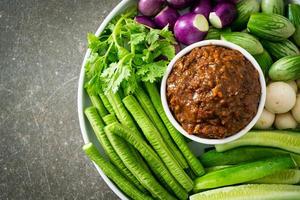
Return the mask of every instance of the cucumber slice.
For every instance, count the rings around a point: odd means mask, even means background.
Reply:
[[[214,188],[231,185],[242,183],[258,179],[272,174],[278,172],[282,170],[296,167],[296,165],[292,158],[288,155],[286,156],[274,157],[259,161],[248,163],[243,164],[236,166],[226,168],[206,174],[203,176],[195,179],[195,185],[192,191],[197,192],[203,190]]]
[[[300,194],[300,186],[289,185],[271,184],[249,184],[245,185],[226,187],[212,190],[195,194],[190,197],[190,200],[247,200],[299,200]]]
[[[240,138],[234,141],[225,144],[221,144],[215,145],[216,149],[218,152],[222,152],[231,149],[242,146],[266,146],[284,149],[285,150],[300,154],[300,133],[297,132],[276,130],[254,131],[254,130],[247,133],[247,134]]]

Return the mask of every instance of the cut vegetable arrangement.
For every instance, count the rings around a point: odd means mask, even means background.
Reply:
[[[143,0],[135,1],[127,0],[122,12],[114,16],[99,35],[88,34],[89,55],[84,65],[84,88],[90,101],[83,111],[94,133],[93,139],[82,147],[85,153],[117,187],[128,199],[149,199],[232,200],[247,199],[251,200],[300,199],[300,171],[300,97],[299,92],[300,84],[300,5],[293,3],[286,5],[284,0],[179,0]],[[190,142],[173,126],[162,101],[159,86],[169,64],[182,47],[204,40],[210,39],[227,41],[240,46],[252,55],[263,71],[267,86],[266,103],[263,111],[252,130],[245,135],[233,141],[215,145],[213,149],[202,152],[207,146]],[[172,71],[180,77],[193,77],[193,79],[177,79],[167,86],[168,90],[180,87],[172,100],[172,114],[177,122],[181,122],[174,113],[179,113],[185,127],[198,131],[207,131],[211,134],[219,134],[219,125],[232,127],[243,120],[233,121],[231,125],[225,124],[235,116],[243,116],[237,108],[245,100],[244,113],[251,113],[250,104],[257,109],[258,103],[249,101],[250,86],[254,85],[248,77],[253,76],[257,81],[259,77],[255,72],[243,74],[233,68],[226,72],[226,63],[231,66],[240,61],[247,66],[247,61],[244,55],[233,52],[228,53],[225,47],[221,53],[209,53],[208,48],[200,53],[194,53],[194,58],[181,56],[181,64],[178,71]],[[200,72],[209,78],[223,73],[223,78],[197,82],[195,78],[202,75],[184,69],[184,65],[192,66],[196,63],[206,63]],[[188,100],[182,105],[177,102],[181,94],[188,94],[181,99]],[[185,105],[198,105],[185,112]],[[229,113],[222,108],[236,105]],[[229,94],[236,97],[227,102],[225,97]],[[208,106],[208,102],[214,102],[214,109]],[[261,94],[260,89],[252,91],[256,94]],[[104,151],[103,155],[99,151],[99,145]],[[230,84],[224,80],[231,80]]]

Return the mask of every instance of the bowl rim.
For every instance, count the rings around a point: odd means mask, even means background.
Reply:
[[[181,134],[190,139],[198,143],[208,144],[212,145],[217,144],[222,144],[230,142],[239,138],[246,134],[255,124],[259,118],[264,108],[266,97],[266,87],[264,75],[259,65],[253,56],[243,48],[237,45],[227,41],[219,40],[205,40],[190,45],[186,47],[177,54],[171,61],[167,67],[166,72],[162,79],[160,93],[161,91],[161,99],[164,110],[168,118],[172,124]],[[193,49],[197,47],[207,46],[209,45],[213,45],[226,47],[232,49],[237,50],[243,54],[252,64],[259,73],[259,79],[261,87],[261,95],[256,115],[253,118],[250,123],[241,130],[233,135],[226,138],[218,139],[213,139],[203,138],[193,135],[188,134],[183,128],[177,121],[174,117],[170,110],[167,102],[166,93],[166,85],[167,79],[176,61],[183,56],[189,53]]]
[[[91,52],[89,48],[85,53],[84,59],[81,66],[80,74],[78,82],[77,99],[77,109],[81,134],[85,144],[91,142],[88,137],[87,130],[87,123],[85,119],[84,112],[84,108],[83,106],[85,101],[84,99],[84,95],[82,95],[86,92],[84,90],[85,74],[85,64]],[[122,9],[126,8],[127,5],[133,2],[136,2],[136,0],[122,0],[117,4],[107,16],[103,20],[95,33],[98,37],[107,25]],[[128,200],[128,198],[105,174],[96,164],[92,161],[95,167],[102,178],[108,186],[120,199],[124,200]]]

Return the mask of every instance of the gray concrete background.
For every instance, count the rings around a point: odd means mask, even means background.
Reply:
[[[81,150],[83,142],[81,136],[78,122],[76,98],[77,86],[80,68],[86,49],[86,32],[95,32],[104,18],[118,2],[117,0],[0,0],[0,199],[117,199],[116,195],[108,188]]]

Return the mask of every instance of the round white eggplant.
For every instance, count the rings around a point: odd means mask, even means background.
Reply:
[[[275,127],[278,129],[293,129],[297,127],[297,123],[296,120],[295,120],[290,112],[287,113],[279,114],[276,115],[275,120]]]
[[[271,128],[272,124],[273,125],[275,118],[275,114],[268,111],[269,110],[264,109],[259,119],[256,123],[254,127],[254,128],[259,129],[266,129]]]

